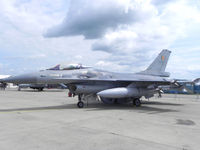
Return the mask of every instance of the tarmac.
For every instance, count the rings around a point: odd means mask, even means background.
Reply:
[[[165,95],[161,98],[154,97],[149,100],[142,100],[142,107],[135,107],[131,104],[121,105],[106,105],[97,101],[89,102],[88,105],[81,109],[76,107],[77,97],[69,98],[66,90],[46,90],[43,92],[37,92],[33,90],[27,90],[18,91],[15,89],[8,89],[5,91],[0,91],[0,150],[34,150],[38,149],[45,150],[200,150],[200,100],[199,96],[178,95]]]

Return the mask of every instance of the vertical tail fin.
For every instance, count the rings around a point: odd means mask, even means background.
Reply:
[[[158,76],[169,77],[170,74],[166,72],[165,71],[169,57],[171,53],[172,52],[166,49],[163,49],[156,58],[147,69],[139,73],[140,74],[153,75]]]

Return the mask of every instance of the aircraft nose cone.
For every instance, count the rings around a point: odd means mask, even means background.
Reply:
[[[3,83],[4,82],[8,83],[21,84],[36,83],[37,81],[37,79],[35,75],[33,74],[25,74],[23,75],[13,76],[3,79]]]

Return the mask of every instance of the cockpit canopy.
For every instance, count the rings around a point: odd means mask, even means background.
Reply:
[[[91,68],[87,66],[83,66],[82,64],[59,64],[55,66],[55,67],[47,69],[48,70],[73,70],[80,69]]]

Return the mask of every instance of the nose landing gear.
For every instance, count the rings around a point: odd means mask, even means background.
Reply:
[[[79,108],[83,108],[84,106],[84,102],[81,100],[84,100],[84,96],[81,94],[78,95],[78,100],[77,107]]]
[[[81,101],[80,100],[77,104],[78,109],[79,108],[83,108],[84,107],[84,103]]]

